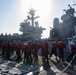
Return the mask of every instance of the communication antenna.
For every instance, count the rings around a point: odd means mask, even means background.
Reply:
[[[73,0],[74,5],[73,3],[74,9],[75,9],[76,4],[75,0]]]
[[[73,3],[74,8],[75,10],[76,8],[75,8],[76,4],[75,0],[73,0],[74,5]],[[76,16],[76,10],[74,15]]]

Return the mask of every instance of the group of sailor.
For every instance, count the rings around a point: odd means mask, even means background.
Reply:
[[[26,43],[18,42],[2,42],[1,46],[2,50],[2,57],[8,59],[9,60],[12,55],[16,54],[17,60],[18,61],[22,60],[22,55],[23,57],[25,62],[25,59],[28,63],[30,61],[31,63],[34,57],[36,61],[37,59],[38,61],[38,51],[40,47],[42,50],[42,56],[45,56],[45,59],[48,55],[48,43],[46,42],[33,42],[35,43],[30,42]],[[25,56],[23,56],[23,55],[24,55]]]
[[[54,53],[55,56],[57,60],[57,57],[59,57],[60,61],[64,61],[64,48],[66,48],[65,44],[63,40],[58,40],[60,41],[52,41],[54,42],[50,45],[52,45],[50,49],[51,50],[50,54],[49,53],[48,51],[50,46],[48,42],[49,41],[40,42],[36,41],[32,43],[32,42],[25,43],[19,42],[2,42],[1,46],[2,52],[2,58],[7,58],[5,59],[10,60],[11,56],[16,55],[14,58],[18,58],[15,60],[20,61],[22,61],[22,59],[25,63],[25,60],[28,64],[28,62],[32,63],[34,58],[34,61],[38,61],[38,56],[42,56],[42,58],[43,62],[47,62],[48,64],[49,57],[48,59],[48,55],[50,55],[50,58],[51,58]],[[71,56],[68,57],[68,61],[70,57],[71,58],[76,52],[76,48],[72,43],[71,48],[71,52],[72,50],[71,54],[72,52]],[[59,50],[59,54],[58,52]]]

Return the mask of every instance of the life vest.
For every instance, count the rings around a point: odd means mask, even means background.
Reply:
[[[19,47],[20,49],[20,44],[19,43],[16,44],[18,49]]]
[[[14,47],[14,42],[13,43],[12,41],[11,46]]]
[[[46,50],[48,48],[48,44],[49,43],[45,42]]]
[[[56,42],[54,42],[53,45],[54,48],[57,48],[58,47],[58,43]]]
[[[22,44],[22,48],[26,48],[27,46],[27,44]]]
[[[35,45],[34,48],[37,49],[39,44],[37,42],[33,45]]]
[[[60,41],[59,44],[59,48],[64,48],[64,44],[63,41]]]
[[[31,52],[32,47],[31,44],[28,44],[27,47],[27,51]]]
[[[6,46],[4,45],[6,44],[2,43],[2,47]]]
[[[72,52],[76,52],[76,46],[73,46],[71,50]]]
[[[41,46],[42,49],[46,49],[45,43],[42,43]]]

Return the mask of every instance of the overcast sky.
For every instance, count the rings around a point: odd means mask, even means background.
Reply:
[[[43,38],[49,37],[50,28],[48,27],[53,27],[53,19],[56,18],[60,18],[63,14],[63,9],[68,9],[68,4],[70,4],[73,8],[73,5],[75,1],[76,0],[0,0],[0,33],[5,33],[3,34],[8,33],[6,34],[13,33],[20,33],[19,29],[20,27],[20,23],[24,21],[23,20],[27,18],[27,12],[29,11],[30,7],[30,6],[36,10],[38,10],[36,13],[36,15],[38,15],[41,17],[37,19],[39,21],[39,25],[47,29],[43,32],[42,36],[43,34]]]

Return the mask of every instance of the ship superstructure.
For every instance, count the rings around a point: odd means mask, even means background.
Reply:
[[[36,10],[32,9],[30,9],[30,12],[29,10],[27,18],[27,19],[23,21],[25,22],[20,23],[20,31],[23,32],[23,38],[27,38],[36,39],[41,39],[41,35],[42,36],[41,34],[44,32],[42,31],[46,29],[45,28],[39,27],[38,21],[35,21],[35,19],[39,18],[39,16],[35,16],[35,14]]]
[[[56,39],[60,38],[64,38],[73,37],[76,33],[75,29],[76,27],[76,16],[74,16],[75,14],[75,10],[72,6],[71,8],[71,5],[68,5],[69,9],[65,10],[67,9],[62,10],[66,13],[62,15],[61,18],[62,22],[59,22],[59,19],[57,18],[54,19],[53,27],[51,31],[50,32],[50,37],[54,38],[58,38]]]

